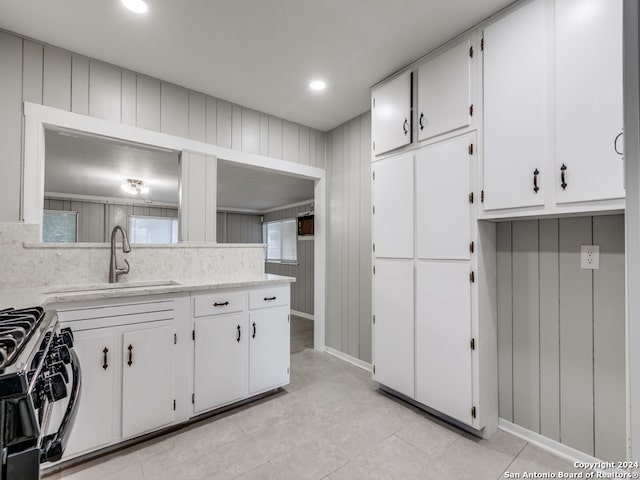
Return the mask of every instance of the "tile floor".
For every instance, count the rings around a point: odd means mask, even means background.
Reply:
[[[297,353],[307,348],[313,348],[314,344],[314,325],[312,320],[305,319],[292,314],[291,317],[290,340],[291,354]]]
[[[503,432],[498,432],[488,440],[477,439],[379,391],[367,372],[326,354],[306,349],[292,355],[291,384],[283,391],[253,404],[201,422],[176,432],[48,476],[48,479],[83,480],[143,480],[294,479],[325,479],[329,480],[358,479],[422,480],[429,479],[505,479],[505,472],[545,472],[574,471],[570,464]]]

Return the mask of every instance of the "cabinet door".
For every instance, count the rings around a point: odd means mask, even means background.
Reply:
[[[544,171],[543,163],[546,155],[545,104],[546,65],[545,58],[545,22],[543,0],[535,0],[521,6],[485,28],[483,57],[484,61],[484,188],[485,194],[484,209],[493,209],[536,206],[544,205],[542,182]],[[539,190],[534,190],[534,180],[536,170]]]
[[[474,135],[466,135],[431,145],[418,151],[416,155],[417,252],[419,258],[444,259],[468,259],[470,255],[471,227],[471,206],[469,195],[471,191],[469,146],[473,141]]]
[[[125,332],[122,339],[122,435],[124,439],[150,431],[172,423],[174,419],[173,403],[174,399],[174,330],[172,326],[166,325]]]
[[[195,319],[195,336],[194,387],[195,391],[194,408],[194,414],[246,397],[248,389],[248,340],[247,313],[234,314],[200,319]]]
[[[471,62],[470,51],[471,43],[469,39],[465,40],[442,53],[430,59],[418,68],[418,140],[424,140],[451,131],[469,126],[470,120],[470,84]]]
[[[250,311],[249,318],[249,388],[250,394],[256,393],[287,384],[289,383],[290,335],[289,312],[289,305]]]
[[[373,301],[375,319],[374,326],[374,379],[380,383],[414,399],[414,280],[413,263],[408,261],[376,260],[375,267]]]
[[[622,131],[623,115],[622,72],[622,0],[564,0],[555,2],[556,74],[556,169],[555,176],[558,203],[618,198],[624,197],[622,159],[614,150],[614,138]],[[561,168],[563,164],[566,188],[562,188]]]
[[[413,222],[413,187],[414,183],[413,172],[413,154],[405,154],[376,162],[373,167],[374,176],[373,187],[374,229],[373,233],[376,256],[381,257],[404,258],[412,258],[414,237]]]
[[[120,366],[120,357],[117,351],[116,333],[114,329],[98,329],[74,332],[74,349],[78,356],[82,371],[82,378],[81,395],[76,418],[65,452],[65,458],[100,448],[109,445],[114,439],[114,410],[115,372]],[[66,402],[58,402],[63,404],[66,409]]]
[[[416,363],[416,398],[420,402],[467,424],[472,425],[471,409],[473,405],[472,390],[472,362],[470,345],[471,335],[471,310],[470,301],[471,291],[469,279],[470,268],[467,263],[427,263],[419,262],[417,270]]]
[[[406,72],[372,91],[372,131],[374,146],[374,154],[379,155],[408,144],[412,142],[411,119],[411,106],[412,72]]]

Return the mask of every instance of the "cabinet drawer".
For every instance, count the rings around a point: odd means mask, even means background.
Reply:
[[[277,286],[249,291],[249,309],[255,309],[285,305],[289,304],[290,288],[289,284],[284,286]]]
[[[199,317],[243,311],[246,307],[246,292],[221,292],[217,293],[194,295],[194,316]]]

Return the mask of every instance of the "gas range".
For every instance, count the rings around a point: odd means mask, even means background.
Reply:
[[[46,311],[39,307],[24,309],[6,309],[0,311],[0,424],[2,431],[0,438],[0,480],[34,480],[39,478],[40,463],[60,460],[75,418],[80,392],[80,368],[73,346],[73,335],[70,329],[59,329],[56,311]],[[68,397],[69,401],[63,418],[55,433],[47,434],[51,429],[50,421],[53,404]]]

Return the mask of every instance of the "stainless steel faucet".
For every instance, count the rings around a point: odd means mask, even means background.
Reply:
[[[125,259],[126,268],[117,268],[116,249],[116,238],[118,229],[122,233],[123,241],[123,252],[128,253],[132,250],[129,242],[127,233],[125,228],[119,225],[116,225],[111,232],[111,255],[109,277],[109,283],[116,283],[118,280],[118,276],[124,274],[128,274],[130,270],[130,266],[127,260]]]

